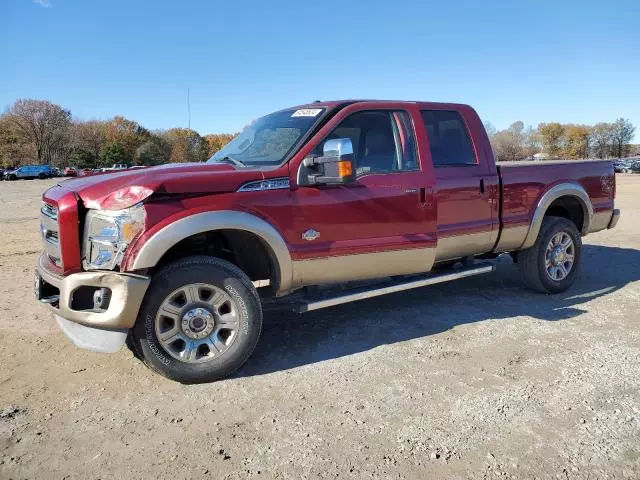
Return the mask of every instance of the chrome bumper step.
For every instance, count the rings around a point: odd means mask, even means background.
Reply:
[[[51,295],[53,296],[46,297],[39,299],[40,302],[46,304],[57,305],[59,302],[59,295]]]

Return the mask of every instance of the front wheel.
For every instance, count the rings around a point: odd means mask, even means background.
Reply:
[[[568,289],[574,281],[578,271],[582,245],[580,233],[573,222],[564,218],[551,216],[544,219],[536,242],[531,248],[518,252],[518,264],[525,282],[531,289],[544,293],[559,293]]]
[[[166,266],[156,273],[149,287],[132,333],[133,345],[149,367],[168,378],[184,383],[201,383],[214,381],[228,376],[244,364],[254,350],[259,338],[262,322],[262,311],[258,295],[250,279],[235,265],[216,257],[195,256],[179,260]]]

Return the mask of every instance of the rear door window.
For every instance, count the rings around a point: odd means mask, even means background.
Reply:
[[[428,136],[433,165],[439,167],[473,165],[477,163],[472,143],[463,119],[457,111],[433,110],[422,110],[421,114]]]

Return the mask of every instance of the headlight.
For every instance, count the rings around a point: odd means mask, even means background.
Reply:
[[[84,265],[85,269],[101,269],[112,270],[121,263],[125,250],[144,228],[145,220],[145,211],[142,203],[127,209],[114,211],[100,210],[89,210],[86,216],[84,234],[83,251]]]

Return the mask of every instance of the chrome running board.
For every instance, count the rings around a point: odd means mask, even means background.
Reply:
[[[489,273],[495,271],[495,266],[484,263],[458,269],[444,273],[438,273],[406,278],[392,283],[388,282],[382,285],[378,284],[372,287],[349,290],[333,297],[325,297],[294,304],[294,311],[302,313],[329,307],[337,305],[366,299],[388,294],[422,287],[439,283],[447,282],[477,275]]]

